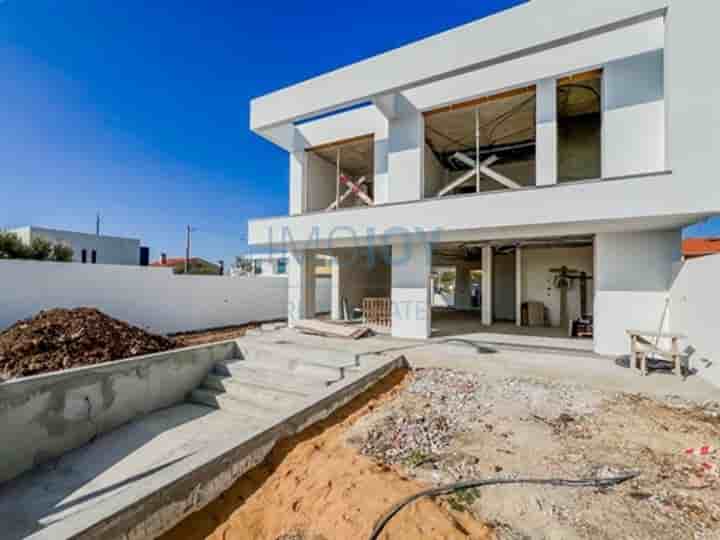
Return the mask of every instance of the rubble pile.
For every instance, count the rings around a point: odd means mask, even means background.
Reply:
[[[18,322],[0,334],[0,379],[7,379],[38,374],[76,367],[85,366],[168,350],[177,347],[173,340],[146,332],[142,329],[111,317],[94,308],[78,308],[74,309],[54,309],[41,312],[33,318]]]
[[[404,463],[409,465],[418,466],[449,447],[455,437],[461,433],[471,430],[476,422],[482,418],[485,406],[479,389],[482,384],[480,375],[471,373],[438,369],[416,370],[407,390],[408,394],[423,401],[418,410],[399,408],[382,418],[369,432],[361,448],[363,454],[387,463]]]

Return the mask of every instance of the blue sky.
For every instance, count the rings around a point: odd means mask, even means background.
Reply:
[[[306,2],[245,2],[217,0],[211,2],[78,0],[0,0],[0,185],[4,200],[0,208],[0,227],[31,224],[93,232],[96,210],[102,213],[104,234],[141,237],[156,258],[162,250],[173,256],[183,253],[185,225],[195,226],[194,253],[215,260],[232,258],[246,249],[247,218],[287,214],[287,161],[285,153],[251,133],[248,128],[249,99],[522,2],[515,0],[491,0],[475,3],[452,1],[426,3],[412,1],[341,3],[324,1]],[[712,224],[700,227],[699,234],[717,234],[718,228]]]

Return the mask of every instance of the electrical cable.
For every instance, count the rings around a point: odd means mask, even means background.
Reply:
[[[451,494],[458,491],[479,487],[494,485],[523,484],[548,485],[559,487],[592,487],[605,488],[618,485],[639,476],[640,472],[634,472],[610,478],[577,479],[575,480],[559,479],[496,479],[464,481],[422,491],[403,500],[395,505],[382,517],[376,523],[368,540],[377,540],[381,532],[394,516],[410,503],[425,497],[434,497]]]

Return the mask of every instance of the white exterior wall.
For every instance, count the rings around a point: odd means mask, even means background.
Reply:
[[[97,255],[97,264],[122,265],[130,265],[135,266],[139,265],[140,240],[134,239],[91,234],[35,227],[24,227],[10,231],[16,233],[24,242],[29,244],[34,238],[42,238],[54,244],[61,243],[70,246],[73,250],[73,262],[81,262],[82,250],[85,249],[87,254],[87,263],[91,263],[91,254],[94,249]]]
[[[671,288],[670,297],[671,329],[687,336],[683,343],[683,348],[689,356],[690,367],[697,370],[699,375],[720,387],[720,342],[718,338],[718,306],[720,306],[720,289],[718,285],[718,276],[720,276],[720,254],[685,261]]]
[[[430,279],[432,260],[432,253],[430,243],[412,243],[406,242],[394,244],[392,248],[392,336],[402,338],[425,339],[430,337],[431,331]]]
[[[19,320],[36,315],[40,310],[58,307],[71,308],[84,306],[95,307],[112,316],[157,333],[169,333],[244,324],[248,322],[286,318],[288,311],[288,278],[264,279],[174,275],[169,269],[107,265],[81,265],[64,263],[25,261],[0,261],[0,297],[2,301],[0,312],[0,331]],[[330,279],[317,279],[316,302],[319,311],[330,311]]]
[[[522,280],[521,286],[522,294],[522,302],[534,301],[543,303],[549,311],[550,322],[551,326],[558,326],[561,320],[560,305],[560,290],[554,286],[554,275],[549,270],[567,265],[568,269],[586,272],[588,276],[593,276],[593,247],[571,247],[531,248],[527,247],[521,250],[522,256],[521,264]],[[571,321],[580,317],[580,285],[576,279],[568,293],[568,316]],[[593,314],[594,281],[588,281],[587,289],[587,303],[589,314]]]
[[[658,330],[661,321],[673,275],[673,265],[680,260],[681,238],[680,231],[660,232],[597,234],[595,241],[595,300],[594,307],[595,329],[595,351],[600,354],[611,355],[627,354],[629,350],[629,339],[625,333],[627,329]],[[667,317],[666,324],[667,329],[671,318]]]
[[[604,67],[603,80],[603,116],[602,121],[603,177],[614,177],[666,170],[665,146],[664,56],[662,51],[653,51],[644,54],[611,62]]]

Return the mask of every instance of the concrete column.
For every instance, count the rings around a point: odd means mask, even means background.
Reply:
[[[431,247],[429,243],[406,243],[392,244],[392,336],[403,338],[425,339],[431,336],[430,276],[432,261]]]
[[[395,202],[417,200],[421,199],[424,182],[424,148],[425,144],[424,127],[424,119],[421,112],[414,107],[404,98],[399,96],[397,102],[397,116],[388,122],[388,185],[387,202]]]
[[[522,248],[517,246],[516,253],[516,273],[515,277],[516,281],[516,324],[518,327],[522,326],[522,285],[522,277],[523,273],[522,264],[523,257],[522,256]]]
[[[456,268],[455,295],[455,307],[459,309],[466,309],[471,307],[471,276],[469,267],[462,265],[458,265]]]
[[[337,321],[343,320],[343,309],[342,305],[343,295],[343,291],[347,284],[346,274],[347,274],[343,265],[347,264],[347,258],[343,255],[338,255],[332,259],[331,264],[331,319]]]
[[[378,129],[375,134],[374,147],[374,196],[375,204],[384,204],[390,201],[389,171],[388,166],[389,144],[389,135],[388,137],[389,122],[385,119],[383,129]]]
[[[490,245],[482,248],[482,293],[481,297],[482,315],[482,324],[488,326],[493,324],[493,249]]]
[[[303,150],[289,153],[289,159],[290,163],[289,170],[290,175],[289,182],[289,215],[301,215],[305,209],[306,193],[306,173],[307,169],[306,156],[306,152]]]
[[[536,105],[536,184],[540,186],[557,184],[558,175],[558,141],[557,118],[557,85],[555,79],[544,79],[537,84]]]
[[[315,290],[315,271],[314,256],[303,251],[293,251],[289,253],[288,268],[288,321],[291,328],[295,321],[314,317],[316,313]]]

